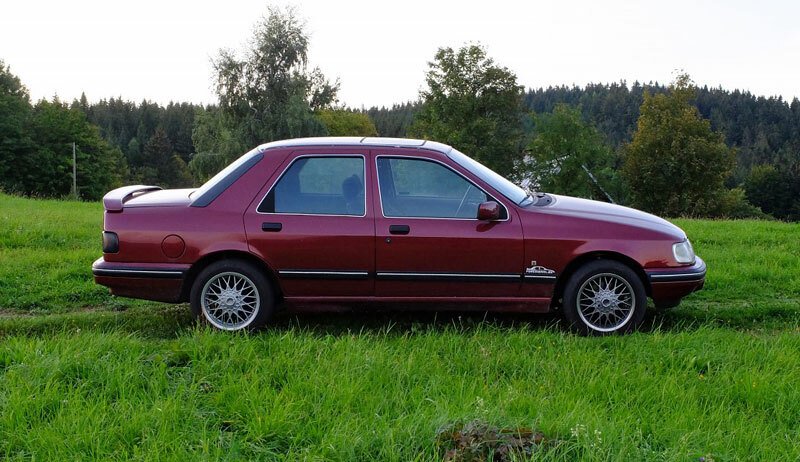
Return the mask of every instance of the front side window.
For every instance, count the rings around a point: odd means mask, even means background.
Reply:
[[[280,178],[258,207],[258,211],[264,213],[312,214],[325,215],[342,215],[365,216],[364,158],[360,156],[338,157],[326,156],[324,157],[304,157],[296,159]]]
[[[391,217],[453,218],[476,219],[479,204],[491,199],[483,191],[460,175],[449,168],[436,162],[421,159],[405,158],[379,157],[377,161],[378,175],[382,209],[385,216]]]

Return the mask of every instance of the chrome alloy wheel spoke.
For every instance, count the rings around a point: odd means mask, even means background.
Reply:
[[[629,282],[620,276],[612,273],[601,273],[591,277],[581,285],[578,292],[577,303],[578,313],[582,320],[592,329],[602,332],[609,332],[617,330],[626,324],[631,318],[635,309],[635,305],[633,289]]]
[[[234,272],[228,272],[215,275],[205,285],[201,293],[201,303],[203,312],[207,319],[216,327],[226,330],[239,330],[250,324],[258,313],[260,302],[258,291],[252,280],[242,274]]]

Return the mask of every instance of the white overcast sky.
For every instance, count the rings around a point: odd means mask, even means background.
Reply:
[[[311,36],[310,60],[328,76],[341,79],[340,101],[352,107],[384,105],[416,99],[428,64],[438,47],[481,42],[491,57],[517,74],[519,83],[529,88],[616,81],[669,82],[678,68],[687,71],[698,84],[742,89],[766,96],[800,97],[800,0],[723,1],[523,1],[309,0],[269,3],[296,6]],[[117,96],[136,101],[214,103],[210,60],[221,47],[238,48],[245,43],[259,17],[265,13],[268,2],[255,0],[195,1],[66,1],[8,0],[0,9],[0,57],[29,89],[34,100],[56,94],[67,102],[85,92],[90,101]]]

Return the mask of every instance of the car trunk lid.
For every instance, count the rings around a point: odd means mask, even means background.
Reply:
[[[166,207],[185,206],[190,204],[191,200],[190,195],[195,189],[175,189],[163,190],[157,186],[136,185],[119,188],[111,191],[104,196],[103,201],[104,207],[107,212],[121,212],[123,208],[132,207],[146,207],[157,206]]]

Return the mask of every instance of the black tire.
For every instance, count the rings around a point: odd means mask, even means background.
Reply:
[[[619,262],[611,260],[595,260],[579,268],[570,278],[564,288],[563,301],[563,314],[573,330],[583,335],[608,335],[629,333],[637,328],[643,321],[646,310],[647,297],[643,283],[637,274],[629,267]]]
[[[271,284],[262,271],[247,262],[236,260],[222,260],[211,264],[200,272],[195,279],[190,292],[190,304],[192,312],[197,319],[203,320],[217,329],[231,331],[238,331],[242,330],[253,331],[260,329],[268,322],[274,312],[275,300]],[[215,296],[217,301],[211,301]]]

